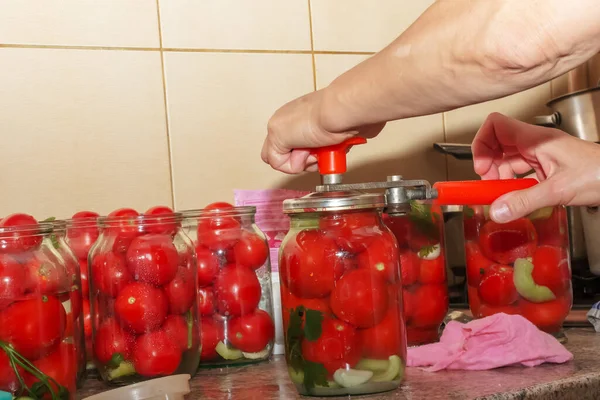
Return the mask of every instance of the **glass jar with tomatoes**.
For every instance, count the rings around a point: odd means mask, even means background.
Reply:
[[[280,248],[279,268],[286,355],[289,375],[301,395],[328,396],[377,393],[398,388],[403,378],[406,356],[406,335],[402,311],[402,288],[397,240],[383,221],[380,213],[385,204],[383,195],[357,192],[334,192],[326,194],[314,193],[299,199],[285,200],[283,210],[291,217],[291,227]]]
[[[558,334],[572,306],[572,292],[570,262],[568,252],[569,243],[566,208],[560,206],[541,209],[527,216],[505,224],[496,223],[489,218],[488,206],[465,206],[463,209],[468,292],[470,308],[474,317],[485,317],[496,313],[519,314],[528,319],[540,329],[553,334]]]
[[[121,209],[98,219],[101,234],[88,255],[90,278],[89,284],[92,320],[93,358],[99,373],[106,382],[119,385],[175,374],[195,374],[199,360],[198,322],[196,295],[196,260],[192,244],[181,227],[181,215],[174,213],[158,215],[139,215],[135,210]]]
[[[0,390],[9,391],[21,396],[56,399],[74,399],[78,380],[81,376],[77,355],[83,352],[80,340],[82,336],[80,320],[76,317],[80,303],[80,292],[74,289],[74,260],[69,260],[67,247],[54,232],[54,226],[51,222],[39,223],[28,214],[14,214],[0,220]]]
[[[233,207],[231,204],[220,202],[211,204],[201,210],[184,211],[184,224],[189,236],[196,239],[195,245],[198,264],[198,305],[201,318],[201,367],[206,367],[252,363],[266,360],[272,355],[275,332],[273,313],[271,282],[271,271],[268,245],[265,236],[255,224],[256,207]]]
[[[440,207],[413,200],[407,214],[390,216],[384,214],[384,221],[396,237],[399,246],[401,277],[402,275],[404,315],[406,324],[408,346],[421,345],[437,341],[439,337],[439,329],[447,313],[449,305],[448,290],[446,275],[445,250],[443,238],[443,217]]]
[[[84,336],[87,360],[87,368],[88,372],[95,370],[92,355],[92,343],[91,310],[89,296],[88,267],[88,255],[93,245],[99,236],[98,220],[99,214],[89,211],[82,211],[73,215],[72,218],[65,221],[67,229],[65,239],[67,243],[73,252],[79,265],[80,284],[82,295],[82,309],[84,324]]]

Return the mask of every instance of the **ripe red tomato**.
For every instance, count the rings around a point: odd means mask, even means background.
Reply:
[[[481,251],[477,242],[468,241],[465,245],[465,251],[467,274],[467,280],[468,284],[474,287],[478,287],[482,277],[486,270],[494,264],[494,262],[484,256]]]
[[[312,229],[305,229],[297,234],[296,238],[290,240],[285,244],[279,266],[282,281],[290,290],[295,295],[302,298],[313,298],[326,297],[334,287],[335,282],[344,272],[346,266],[339,254],[339,249],[333,239],[326,235],[324,231]]]
[[[268,257],[269,249],[265,240],[260,236],[254,233],[246,231],[243,231],[239,242],[237,242],[233,248],[233,253],[237,264],[253,269],[257,269],[263,266]]]
[[[538,234],[538,243],[541,245],[546,245],[560,247],[567,247],[569,243],[568,230],[568,221],[565,207],[555,207],[552,212],[551,216],[548,218],[542,218],[534,219],[532,222]]]
[[[99,214],[89,211],[81,211],[72,216],[73,221],[71,225],[67,230],[66,234],[66,238],[70,248],[71,248],[79,260],[86,260],[92,246],[99,236],[99,230],[97,226],[97,220]]]
[[[491,220],[485,223],[480,232],[479,245],[484,255],[497,263],[507,265],[512,264],[517,258],[527,258],[532,256],[538,243],[537,234],[533,225],[529,219],[522,218],[517,220],[503,224],[499,224]]]
[[[212,287],[204,287],[198,289],[197,295],[198,309],[199,315],[204,316],[210,316],[214,314],[215,310],[215,299],[214,292]]]
[[[400,355],[404,353],[403,344],[404,335],[403,332],[403,323],[398,307],[390,307],[383,320],[378,324],[370,328],[358,330],[361,342],[364,357],[379,359],[386,359],[390,356],[395,355]]]
[[[572,295],[570,292],[566,292],[565,294],[551,301],[542,303],[534,303],[521,299],[519,303],[521,310],[521,315],[530,321],[540,329],[549,333],[554,333],[560,330],[561,326],[571,310],[572,302]]]
[[[92,280],[96,290],[110,297],[116,297],[120,291],[132,281],[132,277],[123,255],[112,252],[97,254],[92,260]]]
[[[92,323],[91,314],[90,303],[88,298],[84,298],[82,304],[82,309],[84,325],[84,333],[86,338],[91,338],[92,334]]]
[[[205,246],[214,251],[227,249],[232,247],[240,240],[242,233],[241,224],[235,217],[225,216],[212,216],[210,217],[201,217],[198,223],[198,228],[197,232],[199,244]]]
[[[166,235],[148,234],[134,239],[129,247],[126,254],[127,264],[131,273],[136,280],[149,283],[158,286],[164,285],[172,280],[177,273],[177,269],[179,260],[179,256],[170,236]]]
[[[274,337],[275,333],[275,329],[273,321],[267,312],[258,309],[253,313],[235,318],[231,320],[227,334],[228,341],[236,348],[245,352],[253,353],[263,350]]]
[[[39,233],[36,226],[38,223],[36,219],[30,215],[21,213],[16,213],[5,217],[0,220],[0,252],[7,253],[16,253],[30,251],[39,247],[42,242],[43,238]],[[23,231],[19,232],[18,229],[10,229],[10,228],[22,227]]]
[[[407,249],[409,246],[409,238],[412,233],[412,224],[408,218],[404,216],[395,216],[391,217],[386,214],[384,217],[384,222],[392,232],[396,238],[399,248],[403,249]]]
[[[323,216],[319,222],[320,229],[329,233],[335,238],[335,243],[343,250],[352,253],[359,253],[368,248],[374,240],[376,231],[379,225],[378,215],[370,210],[369,212],[357,211],[357,212],[338,214],[331,214]]]
[[[443,254],[440,254],[438,257],[432,260],[426,259],[420,259],[420,267],[419,282],[423,284],[440,284],[446,282],[446,271],[445,258]]]
[[[127,250],[132,240],[141,233],[137,218],[139,214],[136,210],[129,208],[121,208],[110,213],[107,217],[115,218],[116,220],[110,222],[107,230],[109,234],[113,235],[115,239],[113,246],[113,251],[120,253],[125,253]]]
[[[331,308],[334,314],[340,319],[358,327],[367,328],[375,325],[382,321],[388,307],[388,290],[385,281],[380,277],[365,269],[358,269],[346,273],[337,283],[331,295]]]
[[[79,259],[81,284],[82,294],[85,298],[89,296],[89,290],[88,271],[87,258],[84,260],[80,260]]]
[[[521,314],[519,303],[517,303],[507,306],[502,306],[496,307],[492,306],[482,303],[479,308],[479,317],[482,318],[486,317],[500,313],[506,313],[504,314],[514,315]]]
[[[287,329],[289,322],[291,311],[302,305],[306,309],[319,311],[326,315],[331,315],[331,310],[329,306],[329,299],[325,298],[305,299],[297,297],[289,291],[289,290],[283,283],[280,286],[282,313],[283,329]]]
[[[24,268],[17,262],[8,255],[0,255],[0,311],[16,300],[20,299],[24,294],[26,289],[25,282],[26,277]]]
[[[34,360],[50,352],[63,337],[66,327],[66,313],[60,301],[55,296],[43,296],[41,297],[20,301],[13,303],[0,313],[0,340],[10,343],[22,355],[30,360]]]
[[[135,344],[133,354],[133,359],[134,367],[137,373],[145,377],[163,376],[173,374],[177,369],[181,361],[181,350],[167,334],[162,329],[144,334],[138,337]]]
[[[478,288],[470,285],[467,285],[468,297],[469,307],[474,318],[479,318],[480,314],[481,301],[479,297],[478,290]]]
[[[196,292],[195,278],[192,272],[186,268],[180,267],[177,274],[173,280],[166,285],[164,289],[169,302],[170,313],[175,314],[182,314],[188,311],[192,306],[195,298]]]
[[[223,327],[221,324],[211,318],[201,318],[201,325],[200,335],[201,341],[201,352],[200,359],[205,361],[212,360],[218,357],[218,353],[216,351],[217,344],[224,338]]]
[[[414,346],[426,344],[436,342],[439,338],[438,328],[425,328],[427,329],[419,328],[415,328],[407,325],[406,331],[407,343],[410,346]]]
[[[201,287],[213,284],[219,271],[220,263],[218,256],[216,255],[207,248],[200,245],[196,247],[197,263],[198,286]]]
[[[27,285],[33,292],[41,294],[55,294],[59,292],[67,292],[70,288],[70,280],[66,269],[57,262],[54,262],[45,258],[41,259],[42,256],[33,256],[26,262],[24,266],[26,277]]]
[[[372,274],[376,275],[391,283],[398,281],[399,277],[399,264],[398,247],[396,241],[391,233],[387,232],[383,232],[382,236],[374,236],[369,246],[358,255],[358,264],[359,268],[370,270]]]
[[[487,269],[482,277],[478,290],[479,297],[482,302],[492,306],[505,306],[516,302],[519,296],[513,281],[513,268],[502,265],[493,265]]]
[[[212,210],[225,210],[234,208],[234,206],[229,203],[225,202],[215,202],[208,204],[204,209],[205,211]]]
[[[355,328],[344,322],[326,317],[322,322],[322,329],[321,336],[315,341],[302,340],[302,353],[305,360],[318,363],[322,363],[331,376],[337,369],[347,367],[351,368],[361,359],[361,354],[360,339]]]
[[[436,285],[423,285],[415,289],[413,300],[414,300],[412,312],[411,324],[415,327],[425,328],[434,327],[438,327],[443,320],[448,310],[448,287],[444,284]]]
[[[539,246],[533,255],[533,263],[534,267],[532,271],[532,277],[536,284],[548,287],[557,297],[561,295],[570,288],[571,275],[567,253],[565,249],[551,246]]]
[[[57,383],[66,388],[73,394],[76,389],[77,361],[76,349],[74,345],[69,343],[60,343],[60,345],[51,353],[33,362],[34,366],[46,375],[54,379]],[[30,374],[25,374],[25,383],[30,387],[38,380]],[[55,383],[51,383],[54,390],[58,389]]]
[[[162,290],[154,287],[146,283],[138,282],[133,282],[126,286],[119,294],[116,299],[115,306],[115,312],[120,321],[131,331],[138,334],[156,329],[161,326],[167,316],[168,308],[168,301],[166,296]]]
[[[420,274],[420,260],[416,253],[414,253],[410,250],[401,250],[399,256],[402,286],[409,286],[417,282]]]
[[[257,307],[261,297],[261,287],[258,279],[254,271],[246,267],[232,265],[228,265],[222,269],[217,277],[215,284],[216,304],[218,312],[226,316],[241,316],[253,312]]]
[[[100,363],[105,364],[109,362],[115,354],[120,354],[124,360],[130,358],[135,338],[120,326],[116,319],[110,318],[101,323],[96,332],[96,335],[93,344],[94,354],[96,358]]]
[[[408,288],[404,288],[402,292],[403,308],[404,319],[407,324],[410,322],[414,313],[415,304],[414,295]]]
[[[172,209],[166,206],[155,206],[147,210],[143,215],[154,217],[163,215],[165,218],[152,218],[147,220],[147,224],[145,223],[143,227],[144,232],[151,233],[171,235],[175,233],[180,225],[173,214],[174,213]]]
[[[162,329],[172,340],[178,347],[182,351],[187,350],[188,346],[188,326],[185,320],[182,316],[176,315],[169,315],[165,321],[163,325]]]

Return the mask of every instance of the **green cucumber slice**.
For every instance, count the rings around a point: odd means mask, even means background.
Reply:
[[[113,380],[121,377],[133,375],[136,373],[135,369],[132,363],[131,363],[127,361],[124,361],[120,363],[118,367],[113,369],[109,370],[108,375],[109,380]]]
[[[344,388],[348,388],[358,386],[363,384],[370,380],[374,376],[372,371],[349,369],[339,369],[334,372],[333,377],[334,381]]]
[[[547,287],[536,284],[532,276],[534,265],[529,259],[517,259],[514,264],[514,268],[513,281],[518,293],[524,298],[529,301],[536,303],[546,302],[555,299],[556,297],[552,291]]]
[[[385,371],[389,368],[389,364],[390,364],[389,360],[373,359],[361,359],[354,368],[356,369],[363,370],[367,370],[375,372],[381,372]]]
[[[385,382],[392,381],[398,378],[398,377],[402,378],[404,371],[404,366],[402,361],[400,357],[396,355],[389,356],[389,365],[386,371],[378,373],[373,375],[371,382]]]
[[[243,355],[241,351],[237,349],[231,348],[229,348],[226,344],[221,341],[220,340],[216,347],[216,351],[223,359],[228,360],[236,360],[242,358]]]
[[[270,353],[270,349],[268,347],[258,352],[250,353],[246,352],[242,352],[242,354],[245,358],[250,359],[262,359],[268,357],[269,353]]]

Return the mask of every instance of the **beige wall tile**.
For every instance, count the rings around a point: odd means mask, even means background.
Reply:
[[[310,32],[308,6],[307,0],[188,0],[160,0],[163,46],[173,48],[243,49],[284,50],[310,50]]]
[[[433,182],[446,179],[445,157],[433,151],[432,146],[434,142],[444,142],[442,114],[406,119],[389,123],[381,134],[375,139],[370,140],[368,144],[354,147],[348,157],[349,170],[346,178],[346,182],[356,182],[374,180],[383,180],[389,175],[398,174],[411,179],[427,179]],[[326,86],[334,79],[341,74],[366,58],[365,56],[349,55],[316,55],[317,87],[321,88]]]
[[[172,142],[172,155],[176,208],[183,209],[202,207],[213,201],[233,201],[233,189],[257,189],[282,187],[309,188],[318,183],[318,177],[314,174],[292,177],[273,170],[261,161],[260,155],[268,120],[275,110],[287,102],[313,90],[311,55],[277,54],[190,53],[170,52],[165,54],[165,61],[170,134]]]
[[[127,206],[143,210],[152,205],[171,203],[170,181],[164,104],[161,77],[160,54],[156,52],[103,51],[36,49],[6,49],[0,49],[0,120],[4,141],[0,149],[0,162],[3,197],[0,206],[0,216],[15,212],[30,212],[39,218],[51,216],[66,217],[81,209],[91,209],[104,214],[116,208]]]
[[[375,52],[386,46],[402,33],[409,26],[432,4],[435,0],[421,0],[417,1],[405,0],[311,0],[314,43],[315,50],[330,51],[360,51]]]
[[[156,0],[34,0],[0,0],[0,43],[5,44],[95,46],[141,47],[159,47],[159,39]]]
[[[471,143],[479,128],[489,114],[493,112],[499,112],[526,122],[530,122],[534,116],[548,113],[545,103],[551,98],[550,82],[526,91],[497,100],[458,109],[445,114],[446,119],[445,124],[447,141],[455,143]],[[449,157],[448,164],[449,180],[477,179],[473,171],[472,161],[459,161]]]

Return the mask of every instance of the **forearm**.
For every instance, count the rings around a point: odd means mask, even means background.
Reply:
[[[562,0],[528,1],[442,0],[433,5],[414,24],[389,46],[377,54],[341,76],[325,89],[321,113],[322,123],[328,130],[341,132],[356,126],[440,112],[467,105],[498,98],[530,88],[562,74],[586,61],[600,50],[600,9],[594,0],[577,0],[566,2]]]

